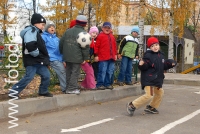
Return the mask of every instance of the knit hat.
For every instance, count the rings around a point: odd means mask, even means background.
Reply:
[[[112,26],[110,22],[105,22],[103,23],[103,27],[109,26],[108,27],[112,28]]]
[[[137,32],[139,35],[139,27],[136,26],[132,28],[134,29],[131,30],[131,35],[132,33],[133,32]]]
[[[86,16],[82,15],[78,15],[76,19],[76,23],[77,25],[81,25],[81,26],[85,27],[87,23],[87,19]]]
[[[158,40],[156,37],[150,37],[149,39],[148,37],[147,43],[147,47],[150,48],[151,46],[152,45],[160,42]]]
[[[44,17],[40,14],[35,13],[32,15],[31,22],[32,26],[33,25],[37,23],[45,23],[46,25],[46,21]]]
[[[48,31],[48,27],[49,29],[52,25],[55,29],[55,26],[53,22],[47,22],[46,26],[45,27],[45,31],[49,32]]]
[[[99,33],[99,31],[97,27],[95,26],[94,26],[90,28],[89,33],[90,34],[94,32]]]
[[[76,20],[72,20],[70,23],[70,28],[71,28],[76,25]]]

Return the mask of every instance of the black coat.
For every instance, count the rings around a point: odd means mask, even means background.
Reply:
[[[22,43],[22,52],[24,67],[30,66],[34,65],[39,64],[47,66],[51,65],[50,64],[48,52],[46,48],[45,42],[43,40],[40,34],[42,31],[39,29],[33,26],[29,26],[22,30],[20,34],[22,38],[23,42]],[[39,55],[35,57],[34,57],[25,51],[26,49],[29,52],[36,50],[37,48],[39,51]],[[25,44],[24,37],[25,35],[26,37],[26,42]]]
[[[159,51],[160,52],[154,52],[150,50],[147,50],[144,54],[143,61],[145,62],[144,64],[140,66],[140,64],[138,67],[141,71],[141,82],[142,88],[143,90],[145,86],[154,86],[159,87],[161,88],[163,84],[164,76],[164,70],[170,69],[171,68],[175,66],[176,64],[176,62],[175,61],[170,59],[166,60],[165,61],[164,53]],[[175,65],[173,66],[172,67],[172,63],[175,63]]]

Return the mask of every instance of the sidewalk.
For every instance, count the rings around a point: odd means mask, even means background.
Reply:
[[[12,103],[17,104],[19,108],[12,108],[17,110],[19,111],[15,114],[12,115],[16,117],[26,115],[30,115],[32,114],[46,111],[57,110],[68,107],[72,106],[85,105],[99,103],[111,100],[115,100],[126,97],[131,96],[139,95],[143,94],[143,90],[141,90],[141,88],[140,84],[135,84],[137,85],[129,86],[121,86],[117,87],[112,90],[107,90],[87,91],[83,92],[79,95],[70,94],[54,95],[54,97],[50,98],[41,97],[24,99],[12,101]],[[189,85],[192,86],[200,86],[200,75],[188,74],[180,74],[166,73],[165,76],[164,84]],[[0,102],[0,119],[7,119],[9,113],[14,112],[9,110],[9,109],[12,105],[8,104],[8,101],[3,101],[5,102]],[[140,79],[140,75],[138,75],[138,80]]]
[[[200,75],[188,74],[181,74],[177,73],[177,74],[170,73],[166,73],[165,76],[164,84],[171,84],[180,85],[195,86],[200,86]]]

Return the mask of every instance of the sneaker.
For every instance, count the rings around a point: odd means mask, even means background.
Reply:
[[[94,91],[98,89],[96,87],[94,88],[90,88],[87,90],[94,90]]]
[[[123,82],[118,82],[117,84],[120,86],[124,86]]]
[[[97,87],[97,90],[103,90],[107,89],[103,86],[99,86],[101,87]]]
[[[40,94],[39,92],[39,96],[52,97],[53,97],[53,94],[52,94],[48,92],[49,93],[44,94]]]
[[[66,91],[62,91],[63,94],[66,94]]]
[[[129,85],[133,85],[133,83],[131,82],[127,82],[124,84]]]
[[[157,110],[149,105],[147,105],[145,110],[143,111],[148,112],[149,112],[153,114],[158,114],[159,113],[158,110]]]
[[[108,86],[107,85],[106,89],[111,89],[112,91],[113,87],[112,85]]]
[[[74,94],[79,95],[80,94],[80,90],[76,89],[77,90],[70,91],[66,91],[67,94]]]
[[[81,89],[85,89],[85,86],[84,88],[81,84],[79,87]]]
[[[133,102],[131,102],[127,104],[127,111],[130,116],[133,116],[135,109],[136,109],[132,103]]]

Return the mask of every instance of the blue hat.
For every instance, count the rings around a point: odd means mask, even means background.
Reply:
[[[112,28],[111,23],[109,22],[104,22],[103,25],[103,27],[107,26],[111,28]]]
[[[132,28],[134,29],[131,30],[131,34],[133,32],[137,32],[139,35],[139,27],[136,26]]]

